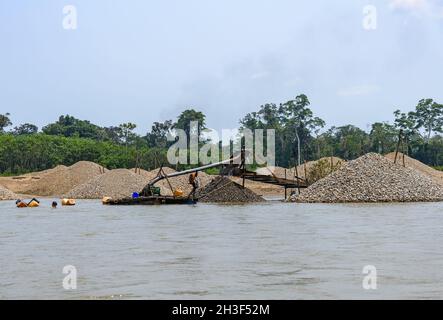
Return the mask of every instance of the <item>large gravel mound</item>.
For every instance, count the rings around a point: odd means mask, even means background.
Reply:
[[[8,189],[0,185],[0,200],[14,200],[18,199],[18,196],[14,193]]]
[[[95,163],[86,161],[80,161],[69,167],[58,167],[45,173],[38,179],[32,182],[32,184],[22,193],[43,196],[59,196],[69,191],[75,187],[88,181],[100,175],[108,170]]]
[[[115,169],[98,176],[87,182],[76,187],[63,196],[67,198],[82,199],[101,199],[106,196],[107,197],[117,198],[130,197],[133,192],[140,192],[148,182],[148,179],[129,170],[125,169]]]
[[[315,183],[302,192],[302,194],[295,196],[290,200],[300,202],[334,203],[349,202],[408,202],[431,201],[443,201],[443,191],[442,187],[429,178],[418,171],[395,164],[381,155],[373,153],[369,153],[357,159],[344,164],[341,168]]]
[[[264,199],[253,192],[251,190],[247,189],[225,177],[217,177],[210,182],[207,186],[199,190],[196,195],[200,202],[211,202],[234,203],[259,202],[264,201]]]

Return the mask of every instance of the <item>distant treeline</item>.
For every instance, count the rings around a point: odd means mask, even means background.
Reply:
[[[327,156],[336,156],[348,160],[356,158],[368,152],[387,153],[396,150],[400,129],[404,138],[401,150],[413,157],[429,165],[436,166],[443,166],[443,105],[429,99],[423,99],[409,112],[394,111],[393,122],[378,122],[373,124],[368,132],[352,125],[348,125],[326,129],[324,121],[313,114],[307,95],[300,94],[293,100],[278,104],[264,104],[255,112],[250,113],[240,120],[241,128],[256,129],[274,129],[276,134],[276,161],[279,166],[291,167],[300,162],[316,159]],[[175,129],[181,129],[190,134],[190,121],[198,121],[199,125],[198,129],[199,135],[206,127],[206,116],[201,112],[189,108],[181,113],[175,121],[154,122],[150,131],[143,135],[139,135],[134,132],[136,125],[132,123],[126,123],[110,127],[104,127],[67,115],[59,117],[58,121],[47,125],[40,130],[34,124],[26,123],[13,127],[8,114],[0,114],[0,174],[17,174],[51,168],[57,165],[70,165],[81,160],[93,161],[109,168],[127,168],[140,167],[146,169],[152,169],[162,164],[167,165],[166,154],[168,148],[173,142],[167,140],[168,133]],[[182,170],[185,165],[177,168]]]
[[[55,136],[48,135],[43,133],[36,133],[38,134],[16,136],[8,134],[0,135],[0,172],[4,175],[12,175],[49,169],[61,164],[68,166],[82,160],[96,162],[110,169],[117,168],[130,168],[139,167],[147,169],[152,169],[166,163],[166,150],[161,148],[149,148],[145,147],[139,148],[135,146],[124,146],[107,141],[98,141],[86,138]]]

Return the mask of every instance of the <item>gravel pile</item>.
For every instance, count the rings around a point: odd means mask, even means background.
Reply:
[[[248,189],[243,187],[227,178],[219,176],[214,179],[207,185],[203,188],[197,191],[196,196],[200,202],[232,203],[262,202],[264,199]]]
[[[71,191],[64,195],[65,198],[84,199],[101,199],[106,196],[107,197],[117,198],[130,197],[133,192],[140,192],[149,180],[144,176],[136,174],[132,171],[125,169],[116,169],[114,170],[108,171],[104,174],[100,175],[85,183],[77,186],[71,190]]]
[[[406,167],[417,170],[433,179],[435,181],[443,185],[443,172],[435,169],[421,162],[406,155],[404,155],[405,165]],[[403,153],[397,153],[397,159],[396,163],[403,166]],[[384,156],[393,162],[394,162],[395,158],[395,152],[391,153],[387,154]]]
[[[22,193],[43,196],[59,196],[68,192],[75,187],[88,181],[100,175],[108,170],[95,163],[86,161],[80,161],[69,167],[59,166],[51,170],[46,171],[46,173],[36,173],[39,175],[39,179],[37,179],[30,184]]]
[[[15,200],[19,198],[17,195],[8,189],[0,185],[0,200]]]
[[[369,153],[357,159],[346,163],[341,168],[313,184],[299,195],[294,196],[290,198],[291,201],[302,202],[325,203],[360,202],[408,202],[431,201],[443,201],[443,188],[428,177],[416,170],[404,167],[389,160],[379,154]]]

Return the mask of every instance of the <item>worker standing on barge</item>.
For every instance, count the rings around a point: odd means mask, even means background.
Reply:
[[[198,171],[191,173],[189,177],[189,184],[191,184],[193,188],[189,196],[191,196],[191,194],[193,199],[194,199],[196,190],[197,190],[199,186],[198,175]]]

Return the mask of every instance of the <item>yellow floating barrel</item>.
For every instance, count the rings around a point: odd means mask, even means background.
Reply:
[[[176,197],[182,197],[184,193],[182,189],[179,188],[174,190],[173,195]]]
[[[35,199],[35,198],[31,200],[27,205],[27,207],[32,207],[30,208],[39,207],[40,203],[37,199]]]
[[[76,203],[75,199],[62,199],[61,202],[62,205],[65,206],[74,206]]]
[[[24,202],[19,200],[19,201],[16,202],[16,204],[17,208],[24,208],[28,206],[27,203]]]
[[[112,200],[112,198],[110,197],[103,197],[102,200],[102,204],[109,204]]]

